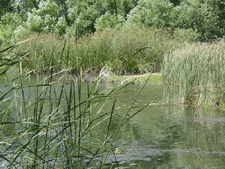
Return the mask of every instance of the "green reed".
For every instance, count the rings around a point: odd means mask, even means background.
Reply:
[[[100,32],[93,34],[88,34],[78,39],[71,37],[59,36],[52,34],[33,34],[26,38],[31,39],[31,40],[18,46],[17,51],[30,51],[29,56],[30,58],[24,68],[26,70],[33,70],[37,69],[39,70],[48,71],[51,64],[51,56],[54,55],[55,63],[53,67],[55,72],[66,69],[71,68],[70,70],[77,70],[77,63],[85,71],[100,71],[105,66],[111,71],[117,74],[124,74],[128,72],[138,73],[141,72],[149,72],[153,71],[158,72],[160,69],[163,54],[164,54],[170,50],[180,46],[180,42],[164,31],[151,29],[132,29],[130,30],[122,30],[118,31],[114,30]]]
[[[66,81],[63,75],[57,79],[54,76],[54,65],[57,60],[54,52],[56,48],[52,46],[50,53],[48,68],[50,72],[50,76],[45,75],[44,77],[38,74],[34,80],[32,76],[34,71],[23,71],[30,59],[30,53],[33,51],[19,52],[14,49],[17,45],[13,45],[8,48],[4,48],[0,50],[0,79],[2,83],[0,94],[0,130],[0,136],[1,140],[0,145],[0,166],[6,168],[79,168],[96,167],[96,161],[100,163],[98,167],[103,167],[105,157],[104,152],[113,152],[112,144],[118,131],[114,132],[110,130],[113,115],[119,111],[116,105],[116,101],[117,93],[130,84],[121,85],[109,90],[102,90],[98,84],[98,79],[94,84],[86,86],[87,90],[86,94],[82,92],[84,87],[81,82],[82,70],[78,71],[76,76],[71,75]],[[108,123],[104,138],[101,138],[95,130],[103,121]],[[111,110],[105,107],[106,104],[112,101]],[[127,117],[125,116],[119,128],[127,121]],[[134,107],[132,106],[127,110],[120,109],[120,112],[125,110],[127,113]],[[146,105],[134,113],[132,117],[141,111]],[[39,67],[43,69],[46,65]],[[77,69],[81,65],[77,64]]]
[[[179,96],[181,101],[185,103],[193,103],[196,105],[213,105],[215,106],[224,105],[225,89],[225,52],[225,45],[224,40],[218,42],[208,43],[199,43],[193,44],[187,47],[176,50],[165,56],[163,63],[163,81],[165,88],[165,94],[177,92]]]

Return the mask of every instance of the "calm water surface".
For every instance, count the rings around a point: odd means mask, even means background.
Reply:
[[[138,163],[143,169],[154,168],[194,168],[198,169],[202,168],[225,168],[225,112],[219,111],[215,109],[207,110],[199,110],[183,105],[172,105],[168,106],[158,105],[149,106],[127,122],[121,129],[115,142],[115,146],[118,150],[116,154],[118,164],[124,168],[137,168],[137,166],[131,166]],[[150,100],[153,102],[158,102],[162,100],[162,86],[158,85],[146,85],[138,99],[136,104],[139,105],[146,103]],[[132,100],[131,98],[135,97],[141,89],[143,85],[132,85],[124,90],[130,91],[120,95],[119,105],[125,105]],[[111,164],[115,160],[113,154],[110,154],[105,163]],[[117,125],[116,121],[120,121],[122,114],[114,118],[115,126]]]
[[[105,168],[110,168],[113,164],[113,168],[138,168],[138,165],[144,169],[155,168],[191,168],[201,169],[210,168],[225,168],[225,112],[214,109],[207,110],[201,109],[196,109],[183,105],[167,105],[159,104],[163,99],[163,89],[162,85],[156,84],[150,84],[145,86],[138,98],[137,97],[143,86],[142,84],[134,84],[125,88],[118,94],[116,104],[116,110],[112,120],[111,129],[111,133],[115,132],[117,128],[121,123],[123,118],[126,116],[127,118],[131,116],[145,104],[151,102],[156,104],[148,106],[122,126],[119,131],[116,139],[113,145],[114,153],[109,153],[105,163]],[[108,122],[102,122],[92,133],[99,135],[99,139],[103,138],[107,128]],[[116,87],[116,84],[99,84],[102,89],[106,89]],[[107,102],[105,108],[101,110],[103,112],[112,107],[112,101]],[[131,106],[131,105],[136,97],[137,100],[130,111],[125,111],[125,109]],[[83,84],[83,94],[86,93],[86,84]],[[98,163],[97,161],[92,164],[93,169]],[[4,86],[0,91],[4,93]]]

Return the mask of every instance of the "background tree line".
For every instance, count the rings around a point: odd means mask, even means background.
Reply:
[[[44,0],[0,0],[0,39],[4,38],[14,31],[17,30],[23,30],[20,34],[25,34],[31,31],[56,33],[60,35],[66,34],[70,36],[81,36],[87,33],[92,33],[106,29],[119,29],[136,27],[140,28],[144,27],[145,28],[152,27],[160,29],[165,29],[172,33],[175,31],[187,32],[196,37],[196,40],[204,41],[219,38],[223,38],[225,34],[225,0]]]

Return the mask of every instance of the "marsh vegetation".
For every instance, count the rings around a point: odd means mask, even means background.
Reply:
[[[182,167],[202,167],[206,168],[224,166],[224,119],[225,75],[224,8],[224,2],[219,0],[198,1],[194,0],[169,1],[159,0],[146,1],[142,0],[86,1],[80,0],[75,3],[71,0],[61,1],[54,0],[40,1],[33,1],[29,0],[13,1],[1,0],[0,5],[0,110],[0,167],[7,168],[80,168],[153,167],[157,166],[177,168]],[[120,84],[103,84],[99,75],[105,67],[108,75],[106,82],[124,82]],[[98,74],[91,83],[83,83],[85,74]],[[128,75],[139,75],[147,73],[151,75],[142,79],[128,78]],[[162,73],[162,75],[153,77],[151,73]],[[192,161],[194,156],[198,157],[199,161]],[[212,163],[206,162],[213,158]],[[215,108],[208,111],[207,108]]]

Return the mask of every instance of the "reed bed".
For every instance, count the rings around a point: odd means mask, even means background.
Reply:
[[[134,98],[133,104],[129,107],[125,109],[119,109],[116,105],[116,94],[129,84],[119,86],[109,90],[102,90],[98,85],[98,80],[92,86],[83,86],[81,82],[82,71],[76,73],[77,80],[71,78],[68,84],[61,84],[53,81],[53,76],[52,71],[54,64],[55,53],[51,53],[51,65],[49,65],[51,74],[48,78],[42,78],[37,73],[36,80],[32,80],[31,75],[33,71],[24,73],[23,68],[31,59],[29,51],[25,52],[20,52],[14,50],[17,45],[14,45],[0,50],[0,78],[1,82],[0,91],[0,152],[0,168],[88,168],[97,167],[99,168],[104,166],[104,160],[109,152],[114,153],[113,143],[120,128],[124,123],[137,114],[148,105],[145,105],[128,117],[128,114],[132,108],[137,98]],[[111,130],[113,116],[119,111],[125,111],[125,116],[121,119],[121,123],[117,126],[116,130]],[[103,129],[105,134],[101,135],[94,130],[103,122],[108,125]],[[110,101],[110,109],[104,108],[108,101]],[[18,72],[14,69],[14,65],[18,68]],[[85,87],[87,92],[82,92]]]
[[[78,39],[72,37],[60,36],[62,37],[52,34],[33,34],[25,39],[33,39],[22,44],[17,49],[19,52],[24,51],[30,51],[29,56],[30,58],[24,68],[24,69],[29,70],[40,69],[39,70],[48,70],[52,62],[54,62],[54,71],[57,72],[64,69],[70,68],[76,71],[76,65],[78,64],[85,71],[89,71],[99,72],[105,65],[108,69],[108,70],[117,74],[135,73],[154,72],[159,72],[161,66],[162,56],[167,52],[180,46],[180,43],[166,32],[161,30],[146,29],[132,29],[128,30],[119,30],[121,31],[111,30],[92,34],[88,34]]]
[[[172,52],[164,57],[163,66],[163,81],[165,88],[165,95],[169,95],[172,93],[177,93],[179,96],[179,100],[185,103],[192,103],[196,105],[210,105],[215,106],[224,105],[225,101],[225,44],[224,40],[212,43],[196,43],[189,46],[185,48],[178,49]]]

